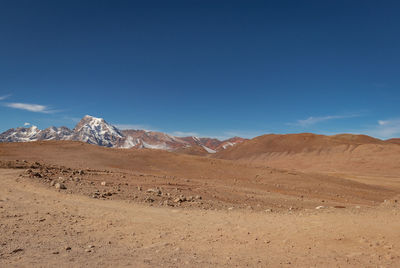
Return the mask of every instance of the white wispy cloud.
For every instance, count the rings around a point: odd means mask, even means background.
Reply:
[[[223,136],[221,136],[222,139],[226,139],[234,137],[250,138],[249,139],[265,134],[269,132],[269,131],[266,130],[262,131],[248,130],[250,131],[236,130],[232,130],[230,131],[225,131],[223,132]]]
[[[313,116],[309,117],[306,119],[299,120],[294,123],[289,123],[289,125],[293,125],[297,126],[306,127],[322,122],[330,120],[339,119],[351,118],[358,117],[361,115],[359,114],[349,114],[345,115],[338,115],[318,116]]]
[[[394,118],[396,119],[383,120],[379,120],[376,125],[365,131],[367,134],[373,136],[384,139],[399,137],[400,137],[400,118]]]
[[[116,127],[121,130],[141,130],[152,131],[156,131],[151,127],[146,125],[134,124],[112,124]]]
[[[11,108],[12,108],[24,110],[32,112],[45,113],[53,113],[57,112],[55,110],[51,110],[48,106],[44,105],[35,104],[21,103],[8,103],[4,105]]]
[[[171,135],[179,137],[195,136],[200,136],[199,133],[193,132],[185,132],[179,131],[175,131],[169,134],[171,134]]]
[[[64,120],[70,121],[74,123],[78,123],[81,119],[82,118],[68,116],[64,116],[63,119]]]
[[[26,122],[25,121],[24,126],[27,126],[32,125],[30,123]]]
[[[4,100],[11,96],[9,93],[8,95],[4,95],[0,96],[0,100]]]

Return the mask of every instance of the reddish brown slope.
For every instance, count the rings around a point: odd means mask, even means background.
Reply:
[[[400,176],[400,146],[364,135],[357,135],[345,134],[330,136],[303,133],[301,134],[275,135],[266,135],[255,138],[216,154],[215,157],[224,159],[239,160],[281,168],[285,168],[323,172],[336,172],[372,175],[377,174],[396,176]]]
[[[272,134],[260,136],[237,145],[237,146],[230,148],[217,154],[219,158],[230,159],[242,159],[251,158],[260,154],[281,152],[290,153],[294,153],[309,152],[319,150],[327,150],[334,147],[343,145],[348,146],[355,146],[363,144],[383,144],[384,142],[378,139],[363,135],[359,135],[343,134],[331,136],[320,135],[309,133],[303,133],[299,134],[294,134],[280,135]]]
[[[394,138],[386,140],[386,142],[395,144],[399,144],[400,146],[400,138]]]

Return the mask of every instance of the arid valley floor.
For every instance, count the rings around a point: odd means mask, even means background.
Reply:
[[[400,144],[356,136],[318,136],[310,134],[289,136],[263,136],[211,156],[199,156],[146,149],[138,150],[111,149],[78,142],[56,141],[0,144],[0,267],[231,267],[400,267]]]

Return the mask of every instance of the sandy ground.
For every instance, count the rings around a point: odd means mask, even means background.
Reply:
[[[118,200],[98,200],[41,187],[29,181],[17,177],[20,170],[0,169],[1,186],[0,193],[0,266],[7,267],[70,266],[88,266],[181,267],[237,266],[272,267],[396,267],[400,264],[400,211],[395,203],[368,209],[336,209],[306,210],[294,213],[254,212],[245,210],[219,211],[192,209],[150,207]]]
[[[170,205],[184,207],[188,206],[209,209],[248,208],[263,211],[267,209],[282,210],[298,210],[320,206],[376,206],[400,193],[395,179],[383,185],[383,177],[376,177],[370,181],[352,176],[319,173],[280,169],[264,166],[259,166],[227,160],[213,159],[202,157],[177,154],[154,150],[127,150],[111,149],[75,142],[40,142],[36,143],[11,143],[0,144],[0,163],[7,163],[2,167],[22,167],[26,169],[34,162],[39,162],[32,170],[30,177],[37,172],[43,177],[35,180],[49,187],[50,181],[61,182],[67,186],[67,192],[78,193],[88,196],[110,193],[106,198],[129,200],[141,203],[146,202],[155,205],[166,202]],[[201,196],[203,198],[194,202],[172,202],[180,196],[189,197]],[[163,195],[159,196],[147,192],[148,189],[160,189]],[[103,180],[107,183],[106,188],[100,185]],[[84,175],[76,174],[80,170],[85,171]]]
[[[23,144],[0,144],[0,267],[111,267],[281,267],[400,267],[400,261],[400,195],[397,173],[392,172],[386,177],[375,174],[325,174],[281,169],[238,162],[147,150],[137,151],[108,149],[79,143],[48,142]],[[56,189],[56,183],[64,185],[66,189]]]

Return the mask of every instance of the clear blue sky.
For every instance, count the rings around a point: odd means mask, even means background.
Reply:
[[[0,131],[30,123],[43,128],[53,125],[73,127],[80,118],[87,114],[104,118],[111,123],[121,126],[132,126],[178,134],[193,133],[200,136],[226,137],[236,135],[251,137],[266,133],[312,132],[326,134],[348,132],[368,134],[379,138],[400,137],[400,1],[394,1],[214,1],[201,0],[171,1],[29,1],[9,0],[0,2]]]

